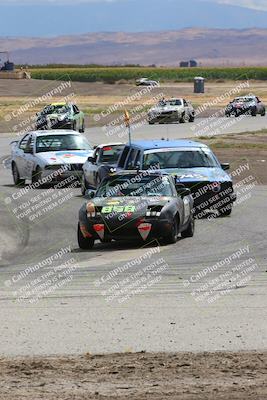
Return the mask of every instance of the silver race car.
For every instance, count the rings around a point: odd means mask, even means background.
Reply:
[[[160,124],[166,123],[177,122],[182,123],[189,122],[193,122],[195,117],[195,112],[193,107],[191,103],[182,98],[172,98],[167,100],[165,99],[160,100],[158,104],[150,109],[148,113],[148,121],[150,125],[157,123],[162,123]]]
[[[11,161],[12,172],[15,186],[25,184],[25,180],[30,180],[32,183],[37,182],[41,182],[50,175],[50,181],[63,179],[68,176],[73,175],[80,179],[82,175],[82,166],[89,156],[93,156],[93,151],[92,147],[85,137],[77,132],[66,130],[54,130],[49,131],[36,131],[27,133],[21,140],[12,142]]]

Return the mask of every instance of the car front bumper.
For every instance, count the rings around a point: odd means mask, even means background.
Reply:
[[[100,216],[93,219],[84,219],[79,223],[85,227],[87,232],[95,239],[101,239],[97,233],[94,228],[94,225],[104,224],[104,240],[111,239],[123,241],[134,240],[143,240],[138,228],[137,220],[133,220],[125,222],[119,223],[115,227],[114,223],[109,223]],[[151,224],[151,228],[147,237],[146,240],[160,239],[166,237],[171,232],[172,228],[172,223],[169,219],[163,218],[144,218],[144,223]]]

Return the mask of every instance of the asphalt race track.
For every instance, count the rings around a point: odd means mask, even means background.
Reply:
[[[151,126],[146,123],[141,125],[135,124],[132,128],[132,135],[133,139],[159,139],[163,138],[168,139],[191,138],[196,138],[209,135],[219,135],[231,133],[250,132],[254,132],[262,129],[266,129],[267,125],[267,116],[263,117],[259,116],[256,117],[246,116],[226,118],[227,117],[217,118],[212,116],[209,118],[196,118],[194,123],[179,124],[175,123],[169,124],[156,124]],[[109,126],[99,127],[86,129],[87,138],[94,142],[99,143],[99,141],[104,142],[111,142],[117,141],[121,136],[122,142],[128,141],[128,133],[125,127],[121,128]]]
[[[1,155],[0,188],[0,257],[1,272],[0,277],[0,320],[0,354],[5,355],[71,354],[86,352],[94,353],[134,351],[194,351],[267,349],[267,295],[266,291],[267,275],[266,251],[267,221],[267,186],[256,186],[246,192],[246,197],[236,205],[231,218],[207,218],[197,222],[195,238],[181,239],[174,245],[158,248],[156,243],[151,243],[144,248],[142,244],[124,243],[97,244],[92,251],[79,251],[76,240],[77,213],[84,200],[81,196],[79,186],[62,189],[44,188],[31,190],[25,193],[20,189],[14,187],[8,161],[10,137],[0,139]],[[189,125],[145,127],[145,132],[154,132],[154,137],[167,130],[178,137],[190,136]],[[137,294],[123,289],[130,283],[134,284],[140,277],[140,269],[147,286]],[[50,280],[60,283],[57,288],[44,296],[35,287]],[[42,214],[35,213],[33,206],[44,199],[51,208]],[[87,130],[87,137],[95,144],[100,137],[98,130]],[[267,121],[259,117],[238,128],[242,131],[252,129],[253,121]],[[123,295],[115,295],[120,288]],[[31,213],[26,216],[25,211],[30,209]],[[25,293],[32,294],[25,298]]]

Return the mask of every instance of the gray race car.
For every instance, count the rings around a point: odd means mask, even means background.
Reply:
[[[146,241],[157,239],[166,244],[172,244],[176,242],[179,234],[183,237],[193,237],[194,231],[193,200],[190,191],[181,184],[175,185],[173,177],[159,172],[143,171],[125,171],[105,178],[101,183],[97,191],[90,191],[87,196],[91,199],[82,206],[79,213],[78,234],[78,244],[81,249],[91,249],[96,239],[105,242],[113,240],[137,240]]]
[[[259,115],[264,116],[266,115],[266,108],[264,103],[257,96],[253,95],[247,95],[249,96],[244,96],[235,98],[235,99],[228,104],[225,110],[225,116],[229,118],[232,114],[236,117],[238,117],[243,114],[250,115],[256,117],[258,113]]]

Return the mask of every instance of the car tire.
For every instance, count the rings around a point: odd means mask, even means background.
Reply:
[[[265,109],[261,112],[261,116],[264,117],[266,114],[266,110]]]
[[[256,117],[257,115],[257,110],[253,108],[252,110],[251,108],[251,116]]]
[[[81,192],[83,196],[87,193],[86,192],[89,188],[89,187],[84,174],[82,175],[81,184]]]
[[[149,125],[154,125],[156,123],[153,121],[148,121]]]
[[[226,217],[231,215],[232,213],[232,208],[233,210],[232,204],[228,204],[228,205],[224,207],[224,209],[219,209],[218,212],[219,210],[219,215],[223,217]],[[228,209],[225,209],[226,207]]]
[[[18,169],[15,163],[12,163],[12,171],[13,179],[15,186],[17,186],[24,185],[25,183],[25,179],[21,179],[19,173]]]
[[[195,118],[192,114],[189,116],[189,122],[192,123],[194,122]]]
[[[80,224],[78,223],[77,233],[77,237],[79,248],[85,250],[92,249],[94,245],[95,240],[93,239],[95,238],[84,238],[84,237],[80,229]]]
[[[168,236],[164,237],[163,242],[166,245],[171,244],[175,244],[177,242],[178,236],[178,224],[177,219],[175,216],[174,219],[172,226],[171,232]]]
[[[102,180],[98,174],[96,177],[96,182],[95,180],[96,186],[96,188],[98,188]]]
[[[84,133],[85,131],[85,123],[83,119],[82,126],[79,130],[80,133]]]
[[[193,216],[191,216],[189,224],[186,230],[182,231],[181,234],[182,237],[185,238],[193,237],[194,236],[195,224],[195,220]]]
[[[179,123],[181,123],[181,124],[186,122],[185,115],[185,113],[183,113],[181,119],[180,117]]]
[[[32,184],[37,183],[39,182],[40,184],[41,178],[42,173],[40,168],[38,166],[34,172],[33,170],[32,177]],[[41,188],[41,183],[40,186]]]

